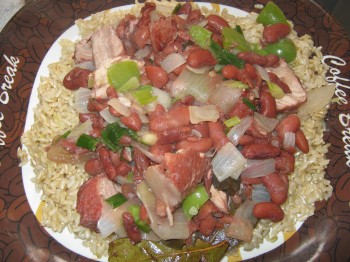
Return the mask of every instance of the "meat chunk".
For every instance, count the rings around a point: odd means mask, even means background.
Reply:
[[[285,111],[290,110],[296,108],[301,104],[306,101],[307,96],[305,91],[298,78],[293,71],[284,60],[281,60],[279,66],[274,68],[267,68],[267,71],[276,74],[283,82],[288,84],[291,93],[286,94],[281,98],[276,100],[277,111]]]
[[[75,46],[74,57],[76,65],[77,64],[85,62],[92,61],[92,45],[90,39],[90,37],[86,38],[85,38],[79,41]]]
[[[118,57],[124,53],[124,49],[122,41],[120,40],[112,26],[106,25],[101,27],[96,31],[95,31],[91,37],[92,49],[93,60],[96,68],[100,68],[105,62],[111,59]]]
[[[187,194],[188,194],[199,184],[210,169],[210,165],[208,159],[202,154],[190,148],[181,150],[175,153],[165,153],[163,162],[159,165],[149,167],[145,173],[145,180],[156,196],[159,199],[165,203],[167,207],[172,208],[176,207]]]
[[[111,196],[116,194],[117,192],[116,184],[110,180],[104,175],[96,175],[98,176],[92,177],[83,184],[80,188],[78,192],[76,209],[80,216],[80,225],[91,229],[92,230],[96,230],[98,221],[100,218],[104,208],[106,204],[104,200]]]

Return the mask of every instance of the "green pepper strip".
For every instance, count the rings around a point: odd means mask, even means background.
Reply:
[[[194,25],[190,27],[189,32],[189,33],[191,37],[195,43],[196,44],[205,49],[208,49],[209,47],[212,34],[212,32],[202,27],[195,25]]]
[[[195,215],[197,214],[200,208],[209,198],[209,196],[204,186],[203,185],[199,185],[192,193],[186,196],[182,204],[182,208],[186,217],[190,219]]]
[[[95,151],[100,140],[91,136],[86,134],[82,134],[78,139],[76,143],[77,146],[83,148],[87,149],[91,151]]]
[[[283,23],[288,24],[287,20],[283,12],[276,4],[271,1],[270,0],[262,10],[258,16],[256,21],[264,25],[270,25],[278,23]]]
[[[173,15],[179,13],[177,12],[181,9],[182,5],[181,3],[178,3],[174,8],[172,12]]]
[[[140,206],[135,204],[128,207],[128,210],[133,217],[135,221],[136,226],[141,230],[144,232],[149,233],[150,231],[151,230],[149,225],[144,221],[140,219],[140,214],[139,216],[140,210]]]
[[[242,100],[249,108],[255,111],[256,109],[256,107],[248,98],[244,97],[243,96]]]
[[[139,88],[131,92],[131,93],[141,105],[145,105],[150,103],[156,100],[157,98],[157,96],[153,96],[152,89],[152,87],[148,85],[144,85]]]
[[[234,29],[227,27],[226,27],[222,29],[223,41],[223,46],[225,50],[229,50],[233,48],[233,49],[238,51],[241,52],[246,51],[250,51],[251,49],[250,45],[242,33],[239,32]]]
[[[113,208],[116,208],[120,206],[126,202],[127,202],[127,199],[122,195],[124,194],[118,193],[106,199],[105,201],[110,204]]]

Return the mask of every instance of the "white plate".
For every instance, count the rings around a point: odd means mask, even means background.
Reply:
[[[33,110],[39,102],[38,97],[38,87],[40,83],[40,77],[49,75],[48,66],[50,64],[59,61],[61,52],[61,47],[58,42],[62,39],[68,39],[74,41],[78,39],[79,33],[78,28],[75,24],[67,30],[57,39],[49,50],[41,64],[34,82],[29,104],[25,127],[25,132],[29,130],[34,122],[34,114]],[[92,253],[88,247],[83,246],[83,241],[77,238],[65,228],[61,233],[54,232],[49,228],[45,228],[50,235],[60,243],[67,248],[78,254],[94,260],[103,261],[107,261],[108,257],[103,257],[99,259]],[[35,185],[32,180],[35,176],[32,166],[28,163],[22,167],[22,174],[25,192],[30,206],[34,214],[36,214],[41,202],[41,192],[36,192]],[[277,240],[272,243],[267,241],[264,241],[259,248],[251,251],[245,251],[241,247],[236,257],[230,257],[230,261],[252,258],[272,250],[280,245],[290,237],[293,233],[287,234],[279,233]],[[247,12],[229,6],[205,3],[198,3],[199,6],[204,6],[210,8],[220,8],[221,11],[225,7],[229,12],[231,14],[238,16],[243,16],[247,15]],[[113,11],[130,9],[132,5],[126,5],[128,6],[118,7],[111,10]],[[303,223],[299,222],[295,226],[297,231]],[[222,261],[227,261],[227,256]]]

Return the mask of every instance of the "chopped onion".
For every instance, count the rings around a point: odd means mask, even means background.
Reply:
[[[242,93],[242,90],[234,88],[231,88],[226,85],[222,84],[220,84],[219,86],[210,93],[209,101],[208,102],[213,105],[217,106],[219,109],[225,113],[228,113],[232,108],[235,103],[238,102]]]
[[[75,98],[74,109],[79,113],[89,113],[89,111],[87,108],[89,100],[90,97],[92,92],[90,89],[86,88],[79,88],[75,93]]]
[[[274,172],[275,170],[275,159],[271,158],[267,159],[257,160],[252,159],[248,159],[246,163],[246,166],[241,175],[242,178],[253,178],[265,176],[270,174]]]
[[[271,81],[267,71],[264,67],[263,67],[259,65],[255,64],[253,65],[261,77],[261,78],[267,82],[270,82]]]
[[[139,50],[135,52],[135,57],[136,59],[140,59],[144,58],[149,55],[152,50],[151,46],[150,45],[146,45],[144,48],[140,49]]]
[[[82,62],[78,64],[76,64],[76,68],[77,67],[84,69],[87,69],[93,71],[97,70],[96,69],[92,61],[84,61],[86,62]]]
[[[253,121],[253,119],[251,116],[247,116],[242,119],[241,119],[239,124],[235,125],[228,133],[227,136],[229,139],[233,144],[233,145],[237,146],[240,139],[247,130],[251,125]]]
[[[172,101],[171,97],[169,93],[165,91],[155,87],[152,87],[152,94],[155,96],[157,96],[157,101],[160,104],[167,110],[171,107]]]
[[[136,199],[129,199],[129,200],[120,206],[114,209],[108,205],[104,205],[102,214],[99,220],[98,219],[97,227],[100,232],[100,233],[103,238],[108,236],[113,233],[117,234],[118,238],[122,238],[127,237],[127,234],[124,228],[123,220],[122,217],[123,213],[128,211],[128,207],[137,203]]]
[[[312,113],[317,111],[323,108],[329,103],[333,96],[335,91],[336,85],[337,84],[333,83],[322,87],[313,89],[307,92],[307,101],[298,108],[298,114],[303,115]]]
[[[206,121],[216,122],[219,117],[220,117],[219,112],[215,106],[213,105],[205,105],[201,106],[189,106],[190,121],[192,124],[196,124]]]
[[[276,127],[279,121],[278,119],[274,118],[270,118],[262,115],[256,112],[254,112],[254,117],[258,125],[269,133],[273,131]]]
[[[265,186],[261,184],[255,184],[254,186],[253,184],[252,195],[252,201],[255,203],[266,202],[270,202],[270,195],[268,191],[267,191]]]
[[[157,215],[156,210],[156,198],[153,192],[148,188],[147,184],[143,181],[137,185],[137,194],[139,198],[142,202],[147,211],[149,217],[151,221],[151,225],[150,225],[152,229],[160,238],[165,240],[170,239],[187,239],[190,233],[189,230],[189,222],[185,216],[181,208],[179,208],[174,212],[173,217],[174,225],[170,226],[169,222],[166,218],[162,218]]]
[[[289,149],[293,149],[295,146],[295,133],[291,132],[286,132],[284,133],[283,142],[283,148],[287,150]]]
[[[161,63],[161,67],[169,74],[170,73],[177,68],[182,65],[186,63],[186,60],[183,55],[182,55],[178,53],[171,53],[163,59]]]
[[[163,157],[159,156],[156,155],[147,150],[143,145],[135,141],[132,141],[131,144],[132,146],[136,147],[147,157],[151,160],[156,163],[161,163],[163,159]]]
[[[240,206],[233,217],[233,221],[225,228],[225,232],[228,237],[239,239],[245,241],[250,242],[253,236],[253,224],[255,224],[256,220],[256,219],[253,215],[252,209],[253,211],[254,203],[248,200]]]
[[[79,137],[83,134],[88,134],[93,130],[92,125],[92,121],[89,119],[83,123],[79,123],[76,127],[74,127],[67,137],[69,139],[75,141],[77,141]]]
[[[109,109],[108,107],[104,109],[99,112],[102,117],[106,122],[110,124],[113,123],[117,122],[119,119],[120,118],[116,117],[110,113]]]
[[[190,95],[194,96],[197,101],[204,103],[208,100],[210,91],[212,89],[215,87],[215,79],[210,77],[208,73],[204,74],[197,74],[192,72],[186,68],[185,68],[178,77],[171,85],[170,90],[172,96],[179,99],[184,97]]]
[[[229,177],[236,179],[238,178],[245,167],[247,161],[236,147],[231,143],[229,142],[219,149],[212,161],[213,171],[220,183],[224,180]]]
[[[131,113],[131,109],[123,103],[121,101],[119,98],[113,98],[109,100],[107,104],[111,106],[119,113],[124,116],[129,117]]]
[[[199,74],[201,74],[208,73],[212,67],[210,66],[204,66],[199,68],[195,68],[188,65],[186,66],[187,68],[188,69],[194,73]]]

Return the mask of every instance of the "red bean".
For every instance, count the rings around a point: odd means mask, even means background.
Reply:
[[[140,49],[144,48],[149,41],[150,33],[149,29],[150,30],[148,26],[141,26],[134,32],[133,37],[133,41],[136,45],[138,49]]]
[[[295,162],[295,158],[294,155],[286,151],[282,150],[280,156],[276,157],[275,160],[275,168],[279,173],[284,174],[289,174],[294,171]]]
[[[268,67],[272,67],[277,65],[279,61],[279,57],[277,55],[273,54],[269,54],[265,56],[267,59],[267,63],[263,66]]]
[[[228,139],[226,134],[225,134],[223,125],[219,122],[218,121],[216,122],[208,122],[210,137],[212,139],[214,146],[215,149],[218,150],[228,142],[229,142],[229,139]]]
[[[199,231],[202,235],[207,236],[211,236],[214,231],[216,227],[217,222],[216,218],[215,218],[211,215],[210,215],[205,218],[206,219],[200,220],[200,222],[198,228]]]
[[[268,62],[267,58],[265,56],[257,54],[258,53],[248,51],[244,51],[237,54],[237,57],[245,61],[246,63],[251,64],[255,64],[263,66]]]
[[[185,139],[191,135],[191,128],[186,126],[187,127],[179,127],[165,130],[164,132],[160,133],[157,134],[157,144],[170,144],[178,142]]]
[[[253,159],[257,158],[261,159],[270,158],[278,157],[276,156],[280,155],[281,151],[278,147],[275,147],[271,145],[267,144],[251,144],[244,147],[243,146],[242,152],[243,156],[249,159]]]
[[[152,224],[151,223],[149,216],[145,207],[143,204],[141,204],[140,211],[139,215],[141,220],[148,224]]]
[[[92,158],[86,162],[84,166],[84,170],[89,174],[93,176],[95,176],[99,174],[103,173],[103,169],[100,162],[97,158]]]
[[[276,127],[276,131],[277,131],[279,136],[283,139],[286,132],[296,133],[296,132],[300,127],[301,124],[300,121],[299,117],[296,115],[290,115],[280,121]]]
[[[276,101],[269,91],[265,90],[264,90],[260,93],[259,100],[260,107],[259,109],[259,113],[267,117],[271,118],[275,118],[277,114],[277,110]]]
[[[187,58],[187,62],[191,67],[198,68],[205,66],[213,66],[216,64],[216,60],[213,56],[209,50],[201,49],[197,49],[190,53]]]
[[[131,116],[125,117],[127,116],[122,116],[120,117],[120,121],[126,126],[131,129],[135,131],[140,131],[142,127],[142,122],[137,112],[133,111],[132,111],[130,115]]]
[[[206,152],[210,150],[213,144],[213,142],[211,138],[201,138],[189,137],[188,139],[180,141],[176,146],[176,149],[184,149],[191,148],[196,151],[201,152]]]
[[[221,72],[223,77],[227,79],[237,79],[237,77],[239,73],[240,69],[233,65],[226,65],[223,67]]]
[[[165,70],[160,67],[156,66],[145,66],[145,70],[148,77],[152,84],[153,85],[158,88],[164,88],[168,81],[168,75]]]
[[[81,87],[88,87],[88,78],[89,74],[93,71],[86,69],[84,69],[77,67],[73,69],[64,77],[63,82],[64,87],[70,90],[76,90],[80,88]]]
[[[290,26],[286,24],[282,23],[276,23],[276,24],[265,26],[263,32],[263,37],[266,43],[269,44],[274,43],[283,38],[287,36],[290,32]]]
[[[300,129],[295,133],[295,141],[296,145],[303,153],[307,154],[309,151],[309,146],[308,141],[305,136],[304,132]]]
[[[208,123],[206,122],[201,122],[201,123],[194,125],[193,124],[193,129],[197,131],[201,134],[201,137],[209,137],[209,130]]]
[[[283,204],[286,200],[288,196],[288,184],[287,186],[280,175],[276,173],[272,173],[268,175],[261,178],[263,184],[266,188],[269,193],[271,198],[271,202],[275,203],[275,204],[279,205]]]
[[[276,222],[281,221],[284,217],[284,213],[281,207],[280,206],[270,202],[262,202],[256,204],[253,209],[253,214],[256,218],[263,219],[268,219],[272,221],[272,222]]]
[[[124,228],[126,232],[128,237],[133,244],[139,243],[141,240],[141,235],[140,231],[137,227],[134,219],[132,215],[128,212],[124,212],[122,215],[123,222]]]
[[[226,27],[230,27],[227,21],[225,20],[221,17],[220,16],[211,14],[207,17],[208,25],[211,28],[215,30],[215,32],[220,33],[222,32],[222,28]]]

